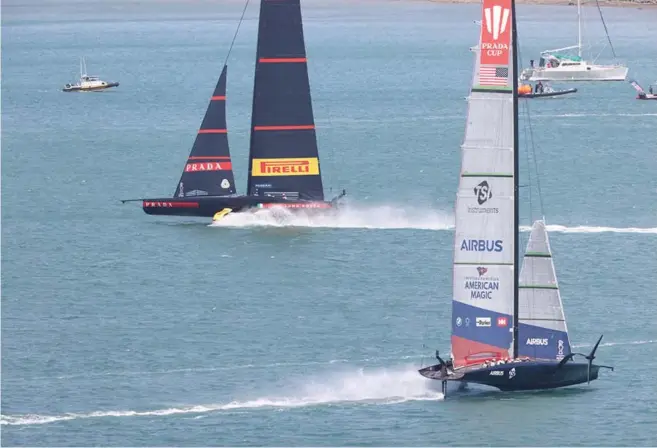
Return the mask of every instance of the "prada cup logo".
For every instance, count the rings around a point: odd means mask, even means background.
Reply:
[[[498,40],[499,36],[505,32],[507,27],[510,10],[497,5],[496,5],[491,8],[485,8],[484,12],[486,28],[489,34],[492,34],[494,40]]]

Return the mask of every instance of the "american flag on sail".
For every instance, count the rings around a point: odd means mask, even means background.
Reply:
[[[481,65],[479,72],[479,85],[486,86],[507,86],[508,80],[509,71],[508,67],[504,67],[485,65]]]

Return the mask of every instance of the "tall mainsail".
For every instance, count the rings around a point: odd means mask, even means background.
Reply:
[[[468,356],[483,352],[496,353],[502,356],[512,356],[514,300],[514,270],[517,215],[514,190],[515,186],[515,103],[513,94],[515,75],[513,47],[514,20],[511,0],[483,0],[482,21],[469,105],[465,137],[462,147],[461,173],[456,204],[453,279],[452,338],[452,357],[456,366],[466,364]]]
[[[536,221],[533,225],[524,258],[522,269],[520,273],[519,312],[519,355],[535,358],[560,360],[571,352],[566,323],[555,271],[547,232],[543,221]]]
[[[285,197],[289,199],[324,200],[323,188],[320,170],[309,83],[300,4],[300,0],[261,0],[255,75],[247,194]]]
[[[225,103],[226,99],[226,86],[227,68],[225,64],[212,96],[208,107],[182,174],[175,191],[174,197],[208,196],[219,196],[232,194],[236,192],[227,136],[226,115]]]

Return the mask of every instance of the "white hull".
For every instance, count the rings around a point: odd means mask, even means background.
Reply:
[[[618,65],[613,66],[609,65],[605,66],[601,65],[590,65],[585,63],[577,66],[531,68],[525,69],[522,74],[522,79],[528,81],[624,81],[628,73],[628,68],[624,66]]]

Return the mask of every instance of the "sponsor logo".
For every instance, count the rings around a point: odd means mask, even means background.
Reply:
[[[504,371],[498,370],[494,370],[496,371],[491,371],[489,375],[492,376],[502,376],[504,375]]]
[[[564,341],[562,340],[558,340],[558,349],[557,358],[558,360],[563,359],[564,355]]]
[[[196,172],[217,171],[232,170],[232,162],[203,162],[201,163],[187,163],[185,167],[185,172]]]
[[[470,299],[493,299],[492,293],[499,290],[499,277],[483,277],[488,271],[488,269],[484,267],[477,267],[478,276],[476,277],[471,276],[465,277],[464,289],[470,291]]]
[[[193,190],[185,194],[186,197],[200,196],[204,196],[208,195],[208,192],[203,190]]]
[[[319,175],[319,163],[317,158],[279,158],[277,159],[253,159],[252,166],[252,176],[290,176],[315,175]]]
[[[508,321],[506,317],[498,317],[497,320],[497,326],[500,327],[505,327],[508,325]]]
[[[474,188],[474,194],[476,195],[478,204],[483,205],[488,199],[492,198],[492,191],[487,181],[483,181]]]
[[[178,196],[180,197],[184,197],[184,187],[183,182],[180,182],[179,185],[179,192]]]
[[[526,342],[526,345],[536,345],[547,346],[548,344],[548,339],[536,338],[528,338]]]
[[[231,184],[230,183],[227,179],[223,179],[220,185],[223,189],[227,189],[230,188]]]
[[[474,187],[474,193],[478,203],[480,206],[486,203],[490,199],[492,198],[492,190],[487,181],[483,181]],[[468,213],[475,214],[495,214],[499,213],[499,209],[495,207],[472,207],[468,206],[467,209]]]
[[[476,326],[479,327],[491,327],[491,318],[489,317],[477,317],[476,320]]]
[[[509,65],[509,53],[511,38],[511,0],[485,0],[484,3],[482,22],[481,41],[481,64],[505,65]]]
[[[461,317],[457,317],[456,320],[456,324],[459,328],[462,324],[462,319]]]
[[[460,251],[477,252],[503,252],[503,240],[490,240],[464,239],[460,246]]]
[[[186,202],[164,201],[143,201],[143,207],[146,208],[154,207],[167,208],[171,208],[175,207],[180,208],[199,208],[199,202]]]
[[[509,379],[510,379],[516,376],[516,371],[515,367],[513,368],[509,371]]]

